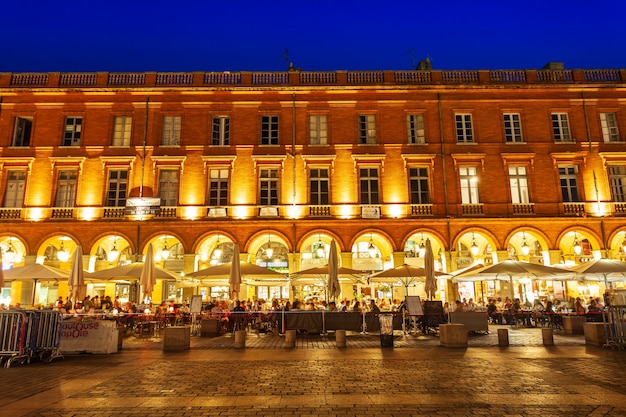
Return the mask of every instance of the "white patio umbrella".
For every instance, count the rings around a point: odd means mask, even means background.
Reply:
[[[83,267],[83,258],[82,246],[78,245],[75,251],[71,269],[69,274],[68,281],[68,286],[70,299],[76,303],[85,287],[85,281]]]
[[[239,247],[238,243],[233,244],[233,255],[231,263],[231,267],[229,273],[229,287],[232,300],[239,300],[239,295],[241,283],[242,283],[240,258]]]
[[[154,287],[156,284],[156,270],[154,262],[153,249],[152,244],[149,244],[144,264],[139,278],[139,282],[142,288],[143,300],[151,299],[151,295]]]
[[[425,281],[425,291],[427,298],[433,299],[437,290],[437,284],[435,276],[434,263],[434,256],[432,246],[430,241],[427,237],[425,245],[424,259]]]
[[[243,277],[266,278],[286,278],[285,274],[278,272],[240,260],[239,265],[240,275]],[[186,277],[191,277],[211,279],[229,279],[231,269],[232,261],[226,263],[210,267],[190,273],[186,274]]]
[[[341,291],[338,274],[338,264],[336,244],[335,240],[333,239],[330,244],[330,248],[328,264],[328,282],[327,286],[328,290],[327,294],[330,301],[336,301],[336,299],[339,295]]]
[[[404,264],[394,268],[381,271],[370,276],[369,281],[372,282],[379,282],[394,283],[401,282],[405,287],[408,295],[408,287],[418,282],[425,282],[426,270],[423,268],[407,264]],[[434,270],[434,276],[442,276],[446,274]]]
[[[603,281],[608,289],[608,283],[611,282],[626,281],[626,262],[616,260],[602,259],[598,259],[593,261],[580,264],[567,269],[576,274],[576,277],[591,281]]]
[[[64,270],[37,263],[9,269],[3,272],[5,280],[10,281],[64,281],[68,279],[69,275],[69,271]]]

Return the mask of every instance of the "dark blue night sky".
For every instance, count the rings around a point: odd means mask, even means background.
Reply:
[[[2,31],[0,38],[0,72],[101,71],[284,71],[290,62],[305,71],[328,70],[394,70],[411,69],[419,60],[429,56],[435,69],[513,69],[540,68],[549,61],[563,61],[566,68],[626,68],[626,1],[551,1],[547,0],[503,1],[369,1],[314,0],[304,1],[212,1],[110,0],[102,1],[26,1],[3,4]]]

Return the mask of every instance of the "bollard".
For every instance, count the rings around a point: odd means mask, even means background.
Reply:
[[[344,330],[336,330],[335,335],[336,343],[336,347],[339,348],[345,348],[346,346],[346,331]]]
[[[543,345],[546,346],[552,346],[554,345],[553,334],[553,329],[551,328],[542,328],[542,333]]]
[[[506,347],[509,346],[509,342],[508,329],[498,329],[498,345],[502,347]]]
[[[287,348],[294,348],[296,343],[296,330],[286,330],[285,337],[285,344]]]
[[[245,348],[246,335],[246,331],[244,330],[237,330],[233,333],[235,337],[234,346],[236,349],[240,349]]]

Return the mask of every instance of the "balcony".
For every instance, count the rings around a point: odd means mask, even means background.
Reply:
[[[519,203],[517,204],[512,204],[513,212],[514,215],[533,215],[535,214],[534,209],[534,204],[532,203]]]
[[[431,204],[412,204],[411,207],[411,215],[414,216],[432,216],[433,214],[433,205]]]
[[[52,208],[51,211],[51,218],[54,219],[69,219],[73,218],[74,208],[70,207],[63,207],[61,208]]]
[[[330,217],[331,215],[331,206],[329,205],[317,205],[313,206],[309,206],[309,215],[312,217]]]
[[[619,215],[621,216],[626,215],[626,202],[613,202],[614,210],[615,215]]]
[[[566,215],[582,216],[586,214],[585,211],[585,204],[581,202],[574,202],[568,203],[564,202],[563,205],[563,214]]]
[[[21,217],[21,213],[22,209],[20,208],[0,208],[0,220],[13,220],[20,219]]]
[[[476,216],[480,215],[480,216],[484,215],[484,204],[462,204],[462,214],[465,216]]]

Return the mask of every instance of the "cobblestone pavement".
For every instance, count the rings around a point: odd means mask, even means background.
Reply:
[[[283,336],[247,334],[245,349],[235,349],[232,335],[209,338],[192,336],[190,349],[182,352],[162,352],[162,340],[125,338],[121,352],[109,355],[72,355],[48,364],[37,362],[0,369],[0,416],[22,417],[217,416],[484,416],[569,416],[626,416],[626,351],[587,346],[582,336],[554,335],[554,346],[543,346],[540,329],[509,329],[509,347],[499,347],[495,326],[490,334],[469,336],[468,348],[441,347],[437,336],[395,333],[394,348],[381,348],[379,335],[348,334],[346,348],[336,349],[333,336],[298,335],[296,348],[285,348]]]

